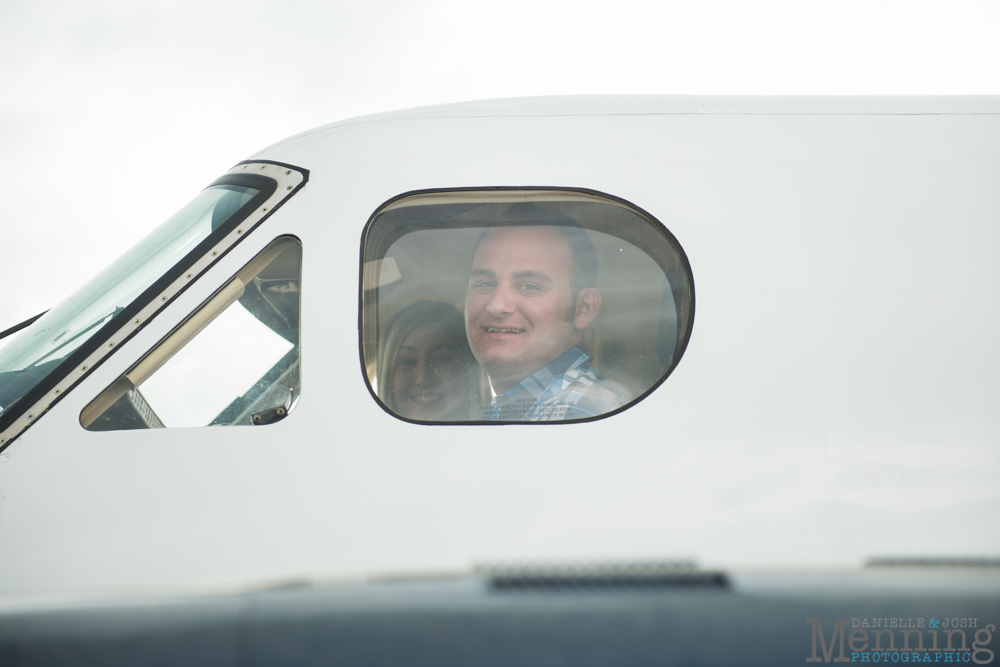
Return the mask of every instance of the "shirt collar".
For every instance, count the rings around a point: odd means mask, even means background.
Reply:
[[[568,350],[545,366],[536,371],[503,394],[497,396],[496,401],[501,407],[505,418],[520,419],[512,414],[520,411],[522,417],[542,395],[555,379],[572,369],[588,364],[592,356],[587,348],[581,345]]]

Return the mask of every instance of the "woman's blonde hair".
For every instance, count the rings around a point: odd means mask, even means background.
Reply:
[[[378,350],[377,373],[377,392],[379,397],[393,412],[398,414],[392,390],[392,375],[400,348],[410,333],[419,328],[428,325],[441,325],[448,331],[456,331],[455,339],[460,343],[457,349],[462,358],[462,362],[468,369],[468,414],[465,418],[474,419],[482,409],[483,386],[485,381],[482,372],[469,346],[465,332],[464,315],[454,306],[443,302],[419,301],[404,308],[394,316],[385,330]]]

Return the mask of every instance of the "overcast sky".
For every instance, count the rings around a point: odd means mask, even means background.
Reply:
[[[43,0],[0,0],[0,180],[4,204],[0,219],[0,330],[52,306],[151,230],[232,165],[260,148],[294,133],[335,120],[378,111],[482,98],[592,93],[665,94],[1000,94],[1000,3],[888,1],[648,2],[411,2],[123,1],[51,2]]]

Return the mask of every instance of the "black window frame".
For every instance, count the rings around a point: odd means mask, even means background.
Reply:
[[[678,239],[663,223],[644,209],[626,199],[593,189],[558,186],[486,186],[478,187],[435,188],[407,191],[385,201],[374,210],[362,230],[360,242],[358,284],[358,351],[361,374],[368,392],[382,410],[397,420],[421,426],[470,426],[565,425],[587,423],[609,418],[628,410],[647,398],[670,377],[683,357],[694,329],[696,306],[694,275],[687,255]],[[408,419],[394,412],[380,399],[369,381],[365,359],[364,315],[366,304],[364,279],[366,261],[384,258],[384,252],[397,240],[410,232],[388,236],[392,240],[378,239],[382,256],[371,257],[367,251],[373,224],[384,210],[400,200],[417,196],[465,193],[472,195],[477,193],[531,192],[558,192],[595,197],[619,204],[636,214],[660,234],[675,251],[681,268],[690,287],[689,321],[686,328],[678,338],[676,352],[662,377],[641,394],[615,410],[587,418],[557,421],[520,422],[512,421],[425,421]],[[646,253],[663,268],[658,260]],[[626,237],[619,236],[622,240],[629,241]]]

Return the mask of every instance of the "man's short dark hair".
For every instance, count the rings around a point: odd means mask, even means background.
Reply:
[[[597,281],[598,265],[596,251],[586,231],[580,224],[564,213],[555,209],[543,208],[531,203],[516,203],[505,210],[489,223],[477,241],[475,251],[488,233],[495,227],[517,227],[550,226],[563,235],[568,242],[572,252],[571,281],[571,288],[574,298],[582,289],[596,287]]]

